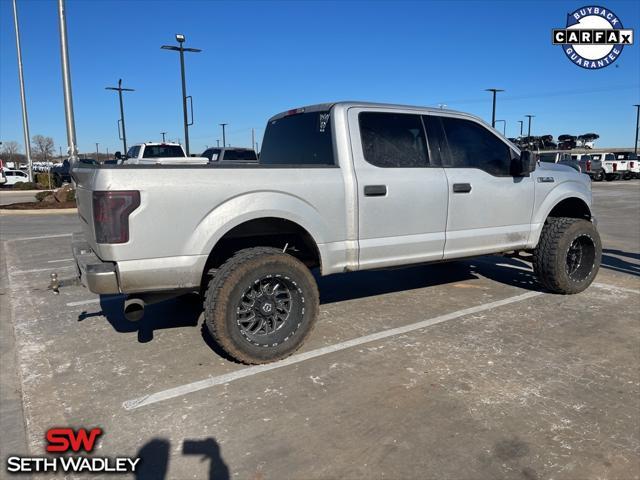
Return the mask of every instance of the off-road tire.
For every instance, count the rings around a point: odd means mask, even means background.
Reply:
[[[277,249],[269,247],[255,247],[239,251],[221,266],[210,281],[204,296],[204,314],[205,324],[212,337],[223,350],[234,359],[245,364],[262,364],[282,359],[291,355],[301,346],[313,329],[319,310],[319,296],[315,279],[307,267],[298,259]],[[259,290],[261,279],[269,281],[281,281],[290,287],[290,312],[281,327],[262,340],[251,332],[244,330],[239,319],[241,300],[246,299],[246,292],[257,285]]]
[[[598,272],[601,260],[602,250],[600,237],[593,223],[587,220],[581,219],[559,217],[547,219],[542,231],[538,244],[533,253],[533,267],[539,281],[546,289],[554,293],[567,294],[574,294],[583,291],[591,284]],[[575,276],[569,273],[569,253],[575,242],[582,242],[586,243],[585,252],[593,246],[593,253],[585,253],[584,262],[577,267]]]

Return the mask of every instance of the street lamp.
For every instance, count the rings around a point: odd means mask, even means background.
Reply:
[[[222,123],[218,124],[222,127],[222,137],[223,149],[226,145],[226,141],[225,128],[228,123]]]
[[[634,154],[638,155],[637,154],[638,144],[638,135],[640,124],[640,104],[637,104],[633,106],[635,106],[637,110],[636,129],[635,141],[634,146]]]
[[[520,137],[522,137],[523,133],[523,124],[524,122],[520,120],[518,122],[520,125]]]
[[[495,120],[495,123],[502,122],[504,123],[503,128],[503,135],[506,136],[506,120]]]
[[[531,119],[535,117],[535,115],[525,115],[525,117],[528,117],[528,137],[531,137]]]
[[[505,90],[493,88],[489,88],[491,89],[485,89],[485,91],[492,92],[493,100],[492,105],[493,103],[492,112],[492,127],[496,128],[495,127],[496,118],[496,96],[497,92],[504,92]]]
[[[119,99],[120,115],[120,119],[118,123],[118,126],[122,125],[122,135],[120,138],[120,128],[118,128],[119,135],[119,139],[123,141],[123,147],[124,149],[123,154],[127,154],[127,149],[126,134],[124,114],[123,106],[122,91],[135,91],[134,89],[122,87],[122,79],[118,79],[118,87],[105,87],[105,89],[110,90],[118,91]]]
[[[169,133],[167,132],[160,132],[162,136],[162,141],[164,144],[165,140],[165,137],[166,133]]]
[[[188,127],[193,124],[193,110],[192,97],[186,95],[186,87],[184,61],[184,51],[197,53],[203,51],[200,49],[183,47],[183,43],[185,42],[185,36],[182,34],[175,34],[176,41],[179,43],[179,46],[174,46],[164,45],[160,48],[169,50],[178,51],[180,54],[180,64],[181,72],[182,90],[183,112],[183,119],[185,135],[185,145],[186,155],[190,156],[189,144]],[[191,122],[188,122],[187,109],[187,98],[190,98],[191,108]]]

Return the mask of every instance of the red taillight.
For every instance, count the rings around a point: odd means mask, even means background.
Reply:
[[[629,167],[630,169],[634,168],[634,162],[632,161],[633,162],[629,162]]]
[[[616,172],[617,170],[617,163],[613,163],[612,165],[613,167],[613,171]]]
[[[589,160],[587,160],[586,164],[586,168],[587,172],[591,171],[591,161]]]
[[[93,194],[93,214],[95,234],[97,243],[107,243],[111,244],[122,243],[126,243],[129,239],[129,216],[140,204],[140,191],[95,191]]]

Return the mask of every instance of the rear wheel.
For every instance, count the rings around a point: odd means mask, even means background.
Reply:
[[[605,174],[603,170],[600,170],[594,175],[593,180],[597,182],[603,181],[605,177]]]
[[[220,267],[211,281],[205,294],[204,313],[206,326],[215,340],[225,352],[238,361],[249,364],[266,363],[284,358],[295,352],[309,335],[317,318],[319,306],[317,286],[309,269],[299,260],[275,248],[257,247],[243,250],[237,253]]]
[[[562,218],[549,218],[544,225],[538,245],[534,251],[533,260],[534,271],[543,286],[554,293],[570,294],[582,292],[592,283],[598,271],[601,261],[602,249],[600,237],[593,223],[587,220],[561,217]]]

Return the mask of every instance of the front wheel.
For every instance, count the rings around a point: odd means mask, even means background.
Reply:
[[[593,281],[599,269],[602,253],[602,247],[600,237],[593,223],[587,220],[581,219],[559,217],[547,219],[533,256],[533,267],[540,283],[551,292],[565,294],[571,294],[578,293],[586,289]]]
[[[238,361],[248,364],[266,363],[287,357],[298,349],[311,332],[317,317],[319,308],[319,297],[315,280],[308,268],[300,260],[277,249],[268,247],[256,247],[239,251],[219,268],[210,282],[205,294],[204,307],[205,324],[214,339],[225,352]]]

